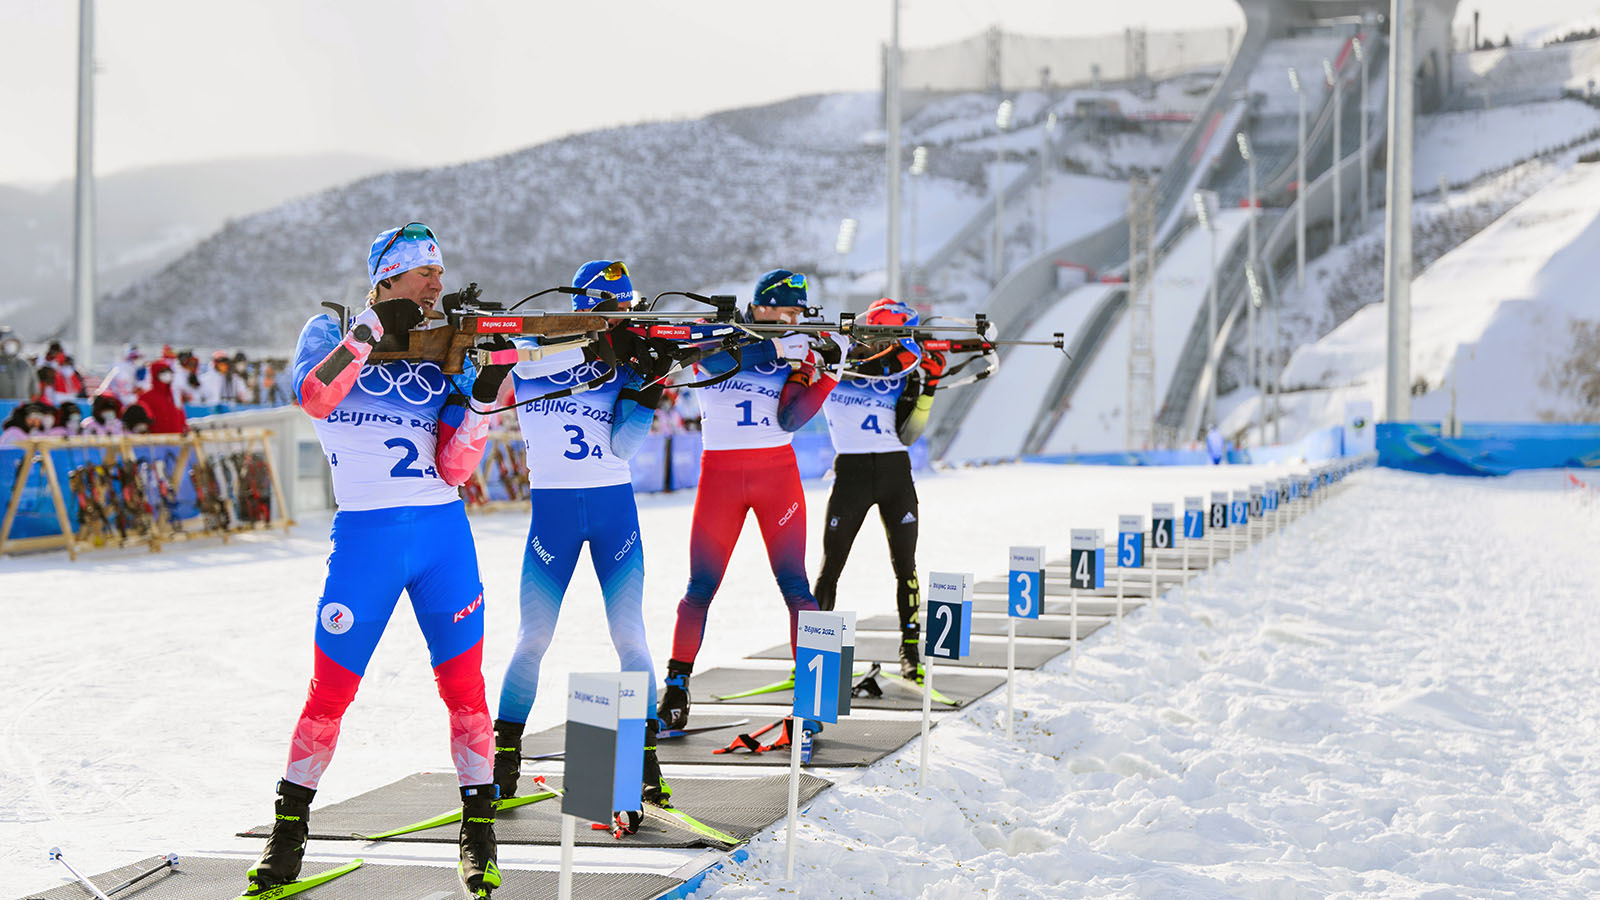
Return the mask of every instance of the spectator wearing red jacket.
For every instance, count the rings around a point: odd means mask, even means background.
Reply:
[[[150,419],[149,432],[155,434],[182,434],[186,429],[186,418],[182,408],[175,401],[173,390],[174,375],[171,363],[163,358],[151,363],[151,386],[139,394],[137,404],[144,408]]]

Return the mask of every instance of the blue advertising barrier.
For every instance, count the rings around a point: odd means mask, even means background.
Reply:
[[[1563,468],[1600,468],[1600,424],[1482,423],[1462,424],[1459,437],[1444,437],[1440,423],[1416,423],[1380,423],[1377,427],[1378,466],[1425,473],[1482,476],[1497,476],[1524,469]]]
[[[1345,446],[1343,426],[1333,426],[1315,432],[1292,444],[1228,450],[1227,461],[1233,464],[1266,463],[1293,460],[1312,462],[1329,460],[1352,454]],[[1023,457],[1023,461],[1061,464],[1147,466],[1207,465],[1211,463],[1209,453],[1203,448],[1190,449],[1154,449],[1150,450],[1032,455]]]

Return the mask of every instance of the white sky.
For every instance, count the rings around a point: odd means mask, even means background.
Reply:
[[[557,3],[513,0],[100,0],[97,5],[97,172],[220,157],[330,152],[362,153],[420,164],[442,164],[495,155],[561,135],[609,125],[678,118],[816,92],[876,89],[879,45],[889,37],[889,3],[864,0],[595,0]],[[69,177],[74,166],[77,6],[73,0],[0,0],[0,184]],[[997,22],[1010,30],[1046,34],[1098,34],[1142,24],[1161,29],[1236,24],[1242,20],[1234,0],[902,0],[902,43],[910,48],[967,37]],[[1483,7],[1485,33],[1517,32],[1600,10],[1597,0],[1463,0],[1461,16]]]

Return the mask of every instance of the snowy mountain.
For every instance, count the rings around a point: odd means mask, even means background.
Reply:
[[[319,155],[298,157],[222,160],[204,163],[150,167],[98,177],[95,192],[98,215],[97,244],[97,287],[101,293],[116,292],[173,260],[230,219],[267,208],[289,199],[392,167],[393,162],[380,156]],[[6,293],[0,297],[0,319],[30,340],[70,327],[72,283],[74,184],[66,179],[37,190],[0,185],[0,216],[11,225],[7,257],[21,263],[10,270]]]

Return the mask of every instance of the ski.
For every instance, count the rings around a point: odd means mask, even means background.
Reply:
[[[794,689],[794,680],[792,674],[787,679],[740,692],[723,695],[713,695],[712,699],[719,701],[725,701]]]
[[[657,740],[675,740],[694,734],[724,729],[748,724],[750,720],[747,717],[725,723],[662,731],[657,735]],[[532,761],[559,759],[564,758],[564,751],[552,751],[554,752],[522,756],[521,760]]]
[[[240,895],[236,900],[274,900],[295,895],[333,880],[355,870],[363,864],[363,860],[358,858],[344,864],[315,875],[305,877],[294,881],[260,890],[251,889]]]
[[[886,671],[881,671],[880,675],[892,681],[914,690],[920,693],[925,689],[923,684],[899,674]],[[947,706],[958,707],[961,703],[949,697],[938,690],[933,688],[930,695],[933,701]]]
[[[462,811],[459,807],[433,817],[388,831],[370,835],[353,833],[353,837],[369,841],[379,841],[410,833],[426,830],[460,821]],[[504,811],[561,796],[559,791],[544,789],[530,795],[502,799],[495,801],[496,811]],[[543,788],[542,778],[536,779]]]
[[[685,827],[706,839],[724,845],[723,849],[729,849],[740,844],[741,840],[697,820],[675,807],[663,807],[650,803],[644,803],[644,814]]]

